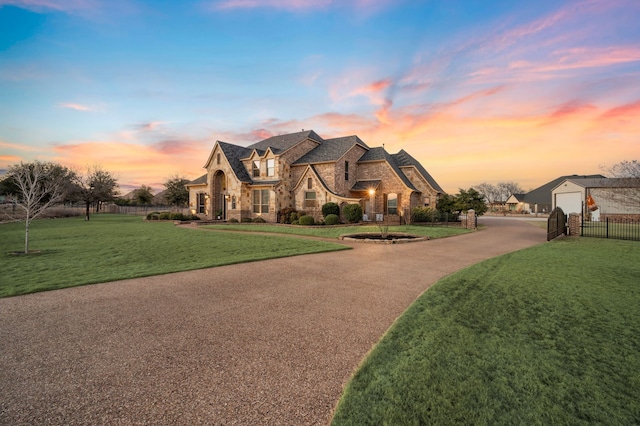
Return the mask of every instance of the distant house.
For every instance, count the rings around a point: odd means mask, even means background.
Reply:
[[[517,210],[521,212],[531,213],[535,214],[540,213],[548,213],[552,211],[553,205],[552,190],[567,179],[577,180],[590,179],[605,179],[604,175],[577,175],[573,175],[561,176],[529,192],[522,197],[521,194],[513,195],[507,200],[507,204],[514,205]]]
[[[589,216],[591,220],[596,221],[607,218],[627,218],[640,219],[640,178],[606,178],[578,179],[570,178],[564,180],[552,190],[553,207],[560,207],[566,213],[583,213]]]
[[[526,194],[512,194],[505,202],[508,211],[514,213],[519,213],[530,212],[528,203],[525,202]]]
[[[261,217],[270,223],[278,221],[278,213],[285,208],[293,208],[313,216],[318,220],[321,216],[321,206],[332,201],[340,206],[357,203],[370,218],[380,214],[398,218],[417,206],[430,206],[435,208],[440,195],[445,192],[418,161],[403,150],[391,155],[382,147],[371,148],[357,136],[352,136],[324,139],[313,131],[303,131],[269,138],[245,147],[217,140],[204,166],[206,174],[188,184],[190,209],[205,218],[238,219]]]

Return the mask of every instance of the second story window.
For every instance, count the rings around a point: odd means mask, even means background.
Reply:
[[[345,161],[344,170],[345,168],[345,181],[348,181],[349,179],[349,162],[347,161]]]
[[[267,176],[275,176],[275,159],[267,159]]]
[[[313,183],[312,178],[308,178],[307,183],[307,189],[312,189],[313,187]]]
[[[254,160],[252,163],[252,176],[255,177],[260,177],[260,160]]]
[[[221,156],[219,152],[217,155],[217,164],[219,165],[221,162]]]

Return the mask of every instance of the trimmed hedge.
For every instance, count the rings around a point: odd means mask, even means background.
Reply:
[[[339,205],[333,202],[327,202],[329,203],[325,203],[322,207],[322,214],[325,218],[329,215],[333,214],[334,215],[339,216],[340,212]]]
[[[313,217],[314,216],[304,215],[300,217],[298,221],[300,225],[307,226],[309,226],[314,225],[315,221]]]
[[[168,220],[187,221],[200,220],[200,216],[188,214],[167,212],[152,212],[146,215],[146,220]]]
[[[325,224],[328,225],[337,225],[339,222],[339,217],[335,214],[327,214],[329,215],[325,216]]]

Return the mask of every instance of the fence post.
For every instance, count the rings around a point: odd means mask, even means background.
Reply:
[[[467,213],[466,226],[467,229],[476,229],[475,211],[474,209],[470,209]]]
[[[569,216],[568,220],[569,236],[576,236],[580,235],[579,232],[581,221],[581,217],[582,216],[577,213],[570,213]]]

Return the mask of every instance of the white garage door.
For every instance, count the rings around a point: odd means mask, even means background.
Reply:
[[[582,198],[580,192],[573,192],[571,193],[564,193],[556,194],[556,206],[561,208],[565,214],[574,213],[580,213],[582,209]]]

